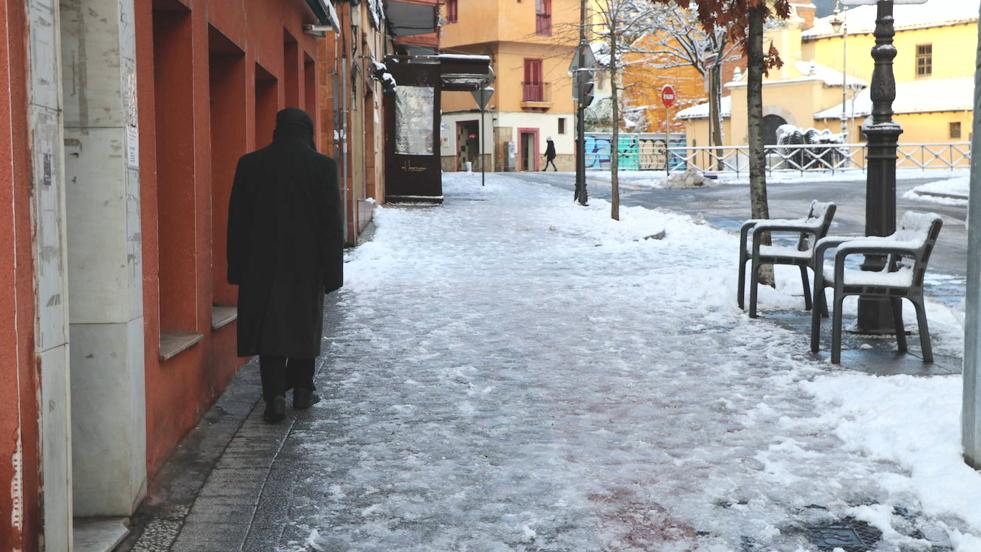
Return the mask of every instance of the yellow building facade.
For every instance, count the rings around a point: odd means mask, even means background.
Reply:
[[[558,155],[556,162],[560,170],[573,170],[575,123],[572,84],[569,68],[578,42],[579,2],[575,0],[455,0],[442,3],[443,24],[440,42],[441,52],[447,53],[490,55],[496,79],[493,85],[495,91],[488,104],[482,125],[478,106],[470,93],[446,92],[442,99],[442,136],[441,151],[444,171],[464,170],[468,162],[473,170],[478,170],[482,160],[489,171],[540,170],[543,166],[547,138],[553,138]],[[483,158],[479,153],[481,133],[483,136]]]
[[[813,128],[841,134],[844,119],[848,143],[862,143],[861,125],[871,113],[870,82],[874,64],[870,53],[874,43],[876,5],[848,9],[840,19],[844,28],[835,29],[832,16],[810,20],[796,17],[767,35],[767,42],[779,50],[784,66],[771,72],[764,81],[764,134],[768,144],[775,143],[773,129],[779,123],[791,124],[803,129]],[[893,65],[898,88],[893,117],[903,128],[900,144],[934,144],[969,141],[973,114],[973,93],[979,0],[929,0],[925,5],[895,5],[897,56]],[[732,96],[724,104],[724,143],[731,146],[747,144],[746,91],[744,73],[725,86]],[[684,122],[689,145],[708,145],[707,106],[700,105],[678,113]],[[843,82],[847,85],[843,102]]]

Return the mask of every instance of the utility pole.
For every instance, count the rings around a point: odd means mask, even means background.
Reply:
[[[588,46],[586,39],[586,28],[587,0],[580,0],[580,17],[578,57],[577,69],[573,74],[574,86],[578,87],[577,94],[577,107],[576,124],[577,130],[575,162],[576,166],[575,200],[578,200],[580,204],[585,206],[588,201],[588,195],[586,187],[585,168],[585,104],[583,91],[585,79],[583,77],[586,64],[585,50]]]

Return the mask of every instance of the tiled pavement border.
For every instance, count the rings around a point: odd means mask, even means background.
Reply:
[[[297,419],[292,413],[284,424],[270,425],[262,421],[263,404],[260,398],[260,381],[256,359],[242,367],[222,395],[200,422],[185,438],[155,478],[148,496],[131,521],[131,534],[116,550],[124,552],[204,551],[213,552],[245,549],[252,524],[257,518],[263,528],[275,526],[273,519],[286,514],[256,509],[259,499],[267,485],[279,490],[288,479],[271,467]],[[289,502],[282,501],[284,509]]]

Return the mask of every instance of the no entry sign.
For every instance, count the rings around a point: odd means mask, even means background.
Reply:
[[[675,92],[674,88],[670,85],[665,85],[661,91],[661,98],[663,103],[665,107],[671,107],[675,100]]]

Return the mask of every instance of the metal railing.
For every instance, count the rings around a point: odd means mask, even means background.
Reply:
[[[551,14],[545,13],[536,13],[536,35],[551,36],[552,34],[552,19]]]
[[[784,172],[798,172],[802,174],[817,172],[836,172],[850,170],[864,171],[866,167],[867,144],[790,144],[765,147],[767,173]],[[692,167],[702,171],[733,172],[738,176],[749,171],[749,147],[744,145],[715,147],[669,147],[668,152],[672,169]],[[970,143],[966,142],[951,143],[914,143],[900,144],[897,153],[897,168],[926,170],[930,169],[953,170],[969,168],[971,158]]]
[[[522,102],[550,102],[549,83],[541,82],[522,82],[522,88],[523,92],[522,97]]]

